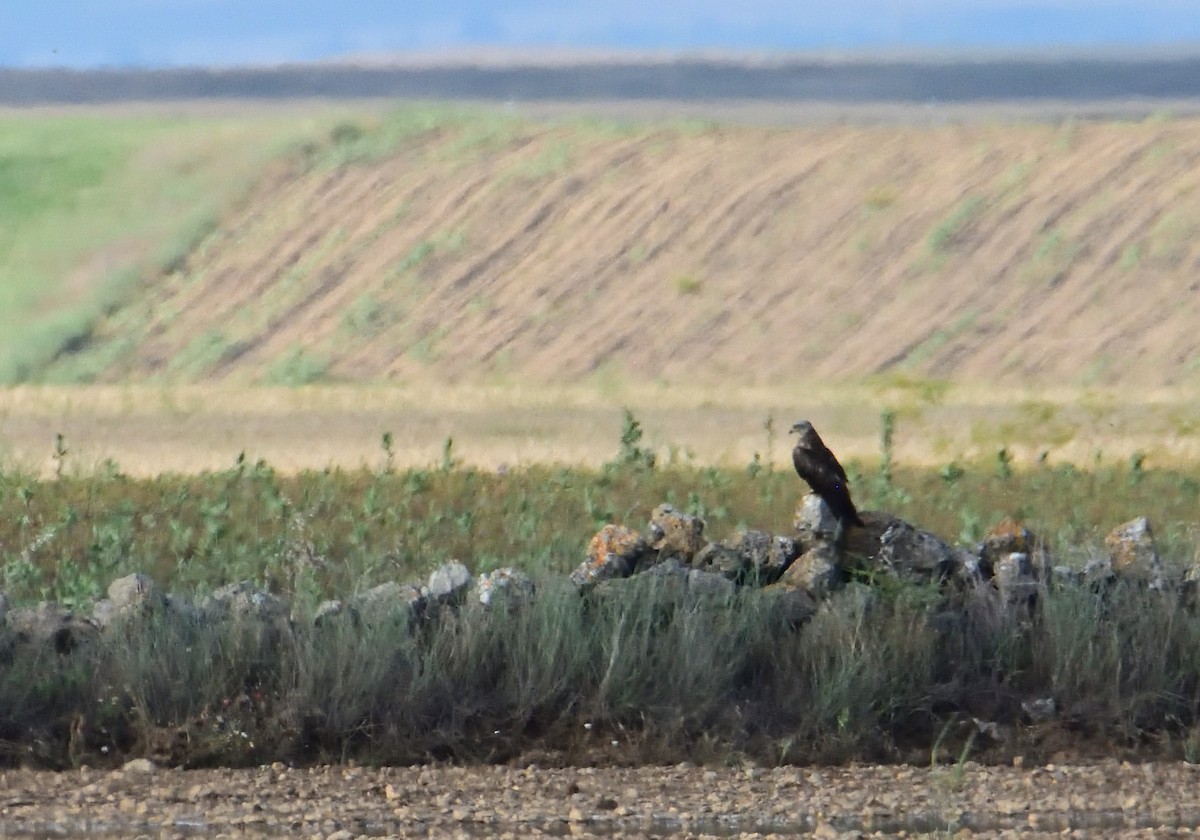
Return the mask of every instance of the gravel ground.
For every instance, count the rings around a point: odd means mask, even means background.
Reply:
[[[280,765],[248,770],[167,771],[140,759],[115,772],[90,769],[60,773],[11,770],[0,774],[0,836],[244,837],[303,836],[345,839],[362,836],[519,837],[542,836],[671,837],[805,835],[828,838],[933,833],[945,837],[1062,835],[1086,837],[1191,836],[1200,824],[1200,769],[1183,763],[1135,765],[1111,762],[1085,766],[923,768],[883,766],[717,770],[688,766],[600,769],[484,768],[386,768],[328,767],[293,769]]]

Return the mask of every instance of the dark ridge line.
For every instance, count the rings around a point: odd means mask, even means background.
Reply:
[[[267,68],[139,70],[0,69],[0,105],[18,106],[202,99],[242,99],[381,98],[519,101],[671,100],[689,102],[722,100],[860,103],[966,103],[1002,100],[1036,102],[1055,101],[1096,102],[1136,99],[1168,100],[1200,98],[1200,56],[1159,59],[1061,58],[921,61],[917,60],[838,62],[799,60],[759,64],[731,61],[686,59],[667,62],[585,61],[570,65],[364,67],[345,65],[289,65]]]

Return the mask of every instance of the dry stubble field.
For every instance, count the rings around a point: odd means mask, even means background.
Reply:
[[[1044,454],[1048,463],[1113,463],[1141,453],[1148,468],[1182,466],[1200,461],[1200,403],[1188,388],[1135,389],[1111,387],[989,388],[899,380],[849,385],[792,385],[709,387],[654,385],[362,385],[253,388],[219,385],[24,386],[0,391],[0,459],[42,475],[58,468],[53,458],[56,434],[63,434],[70,452],[65,467],[88,473],[109,460],[131,476],[225,469],[242,453],[287,473],[307,469],[377,467],[383,457],[381,435],[391,432],[395,466],[420,467],[440,463],[449,438],[456,462],[488,469],[538,463],[598,466],[616,455],[625,409],[632,411],[646,431],[645,442],[665,461],[742,468],[757,455],[765,462],[788,463],[787,427],[802,417],[812,420],[842,457],[870,464],[880,457],[881,412],[896,412],[895,459],[904,464],[926,467],[991,459],[1004,446],[1019,464],[1031,464]]]

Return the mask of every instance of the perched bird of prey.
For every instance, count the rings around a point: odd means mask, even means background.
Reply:
[[[799,434],[799,439],[792,453],[795,469],[799,475],[828,506],[839,521],[842,529],[848,524],[859,526],[863,525],[849,492],[845,470],[824,443],[810,422],[803,420],[791,427],[790,432]]]

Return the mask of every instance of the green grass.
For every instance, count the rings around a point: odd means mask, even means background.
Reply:
[[[927,237],[927,250],[937,260],[941,260],[961,246],[964,232],[976,221],[986,208],[984,197],[972,195],[963,199],[954,209]]]
[[[11,470],[0,472],[0,587],[16,605],[49,599],[86,609],[116,576],[145,571],[171,591],[198,596],[228,582],[248,579],[289,599],[298,621],[289,628],[168,613],[132,619],[63,655],[0,634],[9,665],[0,673],[0,741],[14,746],[10,759],[62,767],[148,754],[178,765],[259,764],[275,761],[503,761],[533,749],[587,762],[928,760],[931,751],[998,761],[1060,748],[1022,727],[1021,702],[1053,696],[1068,727],[1085,714],[1088,740],[1135,755],[1186,756],[1200,721],[1200,621],[1190,598],[1124,586],[1100,590],[1044,582],[1033,607],[1002,607],[989,587],[945,590],[876,577],[835,594],[801,628],[793,626],[779,601],[753,589],[727,597],[681,596],[650,577],[630,579],[613,590],[581,596],[564,581],[596,529],[612,520],[642,528],[652,508],[665,500],[705,518],[713,540],[748,526],[787,534],[801,487],[793,474],[756,463],[742,470],[657,465],[629,414],[612,463],[601,469],[531,467],[498,474],[457,467],[448,439],[440,468],[396,471],[385,436],[379,468],[280,475],[263,463],[239,462],[225,472],[134,480],[109,469],[73,476],[67,440],[63,477],[42,480]],[[1200,492],[1200,473],[1147,470],[1142,462],[1085,471],[1070,467],[1015,471],[990,462],[916,471],[891,464],[885,433],[883,469],[866,473],[851,463],[851,482],[862,508],[881,506],[949,538],[971,542],[1001,516],[1016,515],[1043,537],[1059,563],[1080,564],[1102,552],[1101,537],[1112,526],[1143,512],[1151,517],[1168,568],[1179,570],[1195,559],[1194,509]],[[534,574],[539,592],[530,604],[434,613],[419,621],[340,615],[315,626],[307,620],[323,597],[353,595],[381,582],[418,580],[452,557],[476,572],[513,564]],[[1004,743],[981,744],[954,722],[972,717],[1017,727]]]
[[[318,353],[314,353],[300,346],[294,346],[269,368],[264,378],[264,383],[268,385],[281,385],[295,387],[310,384],[324,379],[330,365],[329,359]]]
[[[135,571],[147,572],[164,585],[190,591],[248,578],[282,591],[345,595],[387,580],[414,580],[450,558],[462,559],[477,572],[509,564],[535,572],[565,573],[580,562],[589,537],[609,520],[643,528],[653,508],[664,501],[705,517],[709,539],[729,538],[741,527],[788,533],[802,486],[791,470],[770,470],[757,463],[744,470],[672,465],[654,467],[636,442],[607,469],[528,467],[501,474],[473,469],[331,470],[284,476],[264,464],[240,463],[223,472],[138,479],[122,477],[116,464],[89,475],[74,475],[69,453],[62,479],[41,480],[16,471],[0,472],[0,589],[17,601],[98,596],[113,578]],[[1195,549],[1194,510],[1200,495],[1200,472],[1154,470],[1124,462],[1087,471],[1070,466],[1001,471],[993,460],[927,469],[890,465],[886,476],[850,462],[851,485],[860,508],[885,508],[952,541],[978,539],[988,527],[1008,515],[1022,520],[1068,560],[1077,558],[1116,525],[1142,514],[1149,516],[1167,560],[1178,567],[1190,563]],[[310,546],[325,562],[300,586],[288,558],[296,546]]]
[[[0,256],[0,384],[27,381],[64,349],[86,344],[94,320],[127,298],[147,276],[180,269],[188,253],[214,230],[220,210],[249,189],[267,161],[295,146],[303,136],[319,135],[321,123],[335,121],[335,110],[316,117],[294,112],[220,117],[98,113],[70,116],[33,114],[0,118]]]

